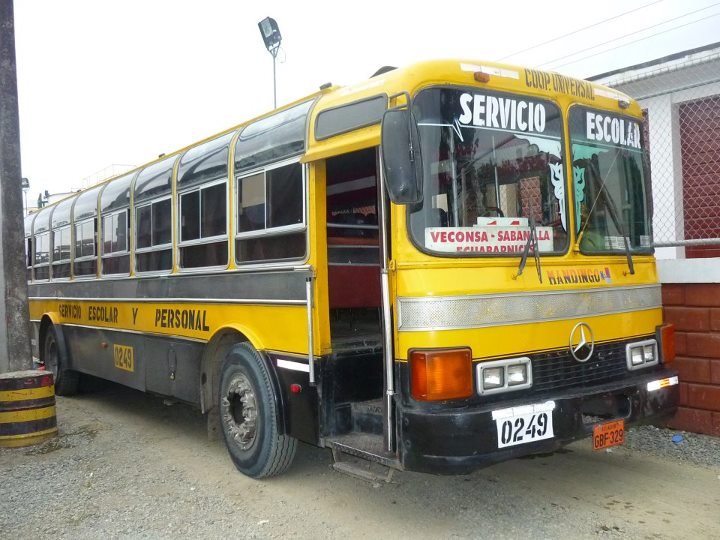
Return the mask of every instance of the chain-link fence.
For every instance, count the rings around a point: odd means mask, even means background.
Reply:
[[[653,225],[654,239],[658,256],[664,258],[720,257],[720,42],[712,45],[680,53],[658,60],[593,77],[595,81],[617,89],[638,100],[646,114],[645,135],[650,157],[654,211]]]

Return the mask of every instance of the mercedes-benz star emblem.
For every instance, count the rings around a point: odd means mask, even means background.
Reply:
[[[581,322],[574,326],[570,334],[569,350],[572,356],[577,362],[585,362],[592,356],[594,349],[594,339],[592,331],[588,324]]]

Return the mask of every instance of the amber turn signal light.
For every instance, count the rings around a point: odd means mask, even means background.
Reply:
[[[411,393],[413,398],[420,401],[434,401],[466,398],[472,395],[473,386],[471,349],[467,348],[451,349],[419,350],[411,351],[410,356]]]
[[[664,324],[659,326],[657,332],[662,353],[662,360],[664,364],[668,364],[675,360],[676,354],[675,329],[673,324]]]

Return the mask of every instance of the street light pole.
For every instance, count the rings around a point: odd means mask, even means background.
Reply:
[[[277,53],[276,51],[273,55],[272,53],[273,59],[273,108],[277,108],[277,104],[276,81],[276,59]]]
[[[268,51],[273,56],[273,84],[274,108],[278,107],[277,106],[276,81],[276,59],[282,39],[277,23],[272,17],[267,17],[259,22],[258,25],[265,45]]]

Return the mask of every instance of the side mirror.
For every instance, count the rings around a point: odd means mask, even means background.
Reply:
[[[393,109],[385,112],[382,121],[381,150],[386,184],[391,201],[397,204],[413,204],[421,202],[423,175],[419,136],[417,125],[412,114],[409,109]]]

